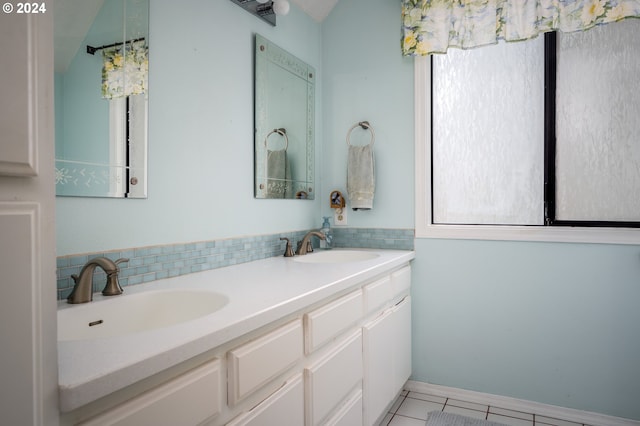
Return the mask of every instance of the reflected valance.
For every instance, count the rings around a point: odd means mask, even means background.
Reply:
[[[136,42],[128,42],[124,46],[120,45],[116,47],[103,50],[102,89],[102,97],[108,99],[118,98],[133,95],[146,93],[148,81],[148,47],[144,41],[138,41]]]

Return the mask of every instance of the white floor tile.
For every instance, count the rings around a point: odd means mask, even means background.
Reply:
[[[511,426],[534,426],[533,419],[529,420],[521,419],[519,418],[509,417],[501,415],[489,413],[487,419],[487,420]]]
[[[397,414],[404,416],[410,417],[423,420],[423,424],[427,417],[427,413],[431,411],[441,411],[443,408],[443,404],[436,403],[429,401],[425,401],[411,398],[407,397],[397,411]]]
[[[486,405],[474,403],[458,400],[452,399],[448,399],[446,404],[458,407],[463,408],[479,411],[482,411],[486,413],[489,407]]]
[[[429,401],[437,403],[445,404],[447,398],[438,396],[421,393],[413,391],[409,392],[409,397],[422,400]]]
[[[564,426],[581,426],[581,424],[567,421],[559,419],[551,418],[543,416],[535,415],[535,421],[536,425],[541,425]]]
[[[401,416],[399,415],[395,415],[389,424],[389,426],[424,426],[426,420],[421,420],[413,418]]]
[[[400,395],[390,410],[397,409],[396,415],[392,417],[388,426],[423,426],[429,411],[442,411],[480,419],[485,419],[510,426],[589,426],[579,423],[518,411],[500,407],[491,406],[416,392],[404,390]]]
[[[489,406],[489,413],[512,417],[522,419],[533,421],[533,414],[501,408],[492,406]]]
[[[447,404],[444,408],[444,412],[454,413],[457,414],[469,417],[484,419],[486,418],[486,411],[480,411],[459,407]]]

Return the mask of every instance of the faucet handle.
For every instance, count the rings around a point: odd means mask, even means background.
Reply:
[[[128,263],[130,259],[128,258],[119,258],[121,259],[117,259],[114,263],[117,265],[119,265],[121,263]]]
[[[107,276],[107,281],[102,293],[104,296],[108,296],[119,295],[123,293],[123,290],[119,283],[119,281],[117,273],[112,273]]]
[[[286,242],[286,246],[285,250],[284,257],[294,257],[294,253],[289,238],[281,237],[280,240],[285,240]]]
[[[123,294],[123,290],[119,283],[118,274],[120,270],[117,266],[116,270],[108,274],[107,275],[107,281],[102,293],[105,296],[110,296]],[[126,263],[130,260],[127,258],[121,258],[113,262],[117,265],[121,263]]]

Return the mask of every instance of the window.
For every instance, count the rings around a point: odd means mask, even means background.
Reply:
[[[416,59],[416,232],[419,237],[438,237],[632,243],[640,243],[640,230],[634,229],[640,222],[640,121],[635,118],[640,114],[640,60],[635,53],[640,49],[639,25],[634,19],[580,33],[566,34],[552,34],[525,42],[502,44],[466,51],[450,49],[448,54],[434,57],[433,65],[425,58]],[[556,68],[553,79],[545,78],[545,73]],[[557,93],[553,97],[545,92],[545,85]]]

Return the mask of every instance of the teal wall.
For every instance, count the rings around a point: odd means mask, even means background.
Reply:
[[[413,379],[421,381],[630,418],[640,419],[640,311],[640,246],[417,239],[415,245],[416,255],[413,278]],[[414,155],[413,124],[413,60],[400,57],[400,2],[384,0],[342,0],[323,24],[324,130],[327,138],[323,147],[325,162],[323,181],[326,188],[343,183],[344,129],[359,119],[369,119],[377,130],[376,152],[379,169],[375,209],[370,212],[349,213],[349,226],[396,227],[413,226]]]
[[[320,200],[254,200],[253,195],[253,35],[259,33],[316,68],[318,80],[322,81],[320,25],[295,7],[275,28],[254,17],[230,1],[191,0],[187,1],[152,0],[150,12],[149,173],[148,200],[56,197],[57,256],[162,244],[204,241],[241,236],[270,234],[310,228],[321,224]],[[322,82],[315,88],[321,106]],[[322,142],[322,129],[318,124],[315,136]],[[317,108],[316,123],[321,123],[321,109]]]
[[[400,1],[378,0],[340,0],[322,26],[323,56],[323,126],[325,138],[322,146],[323,162],[322,187],[325,194],[337,189],[346,194],[347,131],[359,121],[368,120],[375,131],[375,159],[376,189],[373,209],[369,211],[348,211],[348,227],[413,228],[413,182],[414,178],[413,117],[413,59],[402,57],[399,47],[400,33]],[[357,128],[352,133],[352,141],[360,143],[370,140],[369,133]],[[323,207],[326,216],[331,210],[326,202]]]
[[[631,418],[640,419],[640,310],[637,306],[640,295],[640,249],[636,246],[610,245],[442,240],[417,240],[414,279],[413,379],[423,381]]]
[[[413,59],[400,56],[400,1],[383,0],[341,0],[322,26],[295,8],[272,29],[228,1],[192,0],[181,2],[153,0],[151,10],[150,180],[148,200],[57,199],[58,255],[158,244],[176,243],[305,229],[320,225],[320,217],[330,212],[326,198],[332,189],[345,190],[346,132],[357,121],[368,119],[376,130],[377,189],[372,212],[347,212],[350,228],[413,228],[414,220]],[[640,310],[635,306],[640,298],[640,246],[441,240],[420,240],[415,245],[413,300],[413,379],[640,420]],[[321,192],[315,201],[253,200],[252,189],[252,35],[256,31],[316,67],[318,74],[317,171]]]

